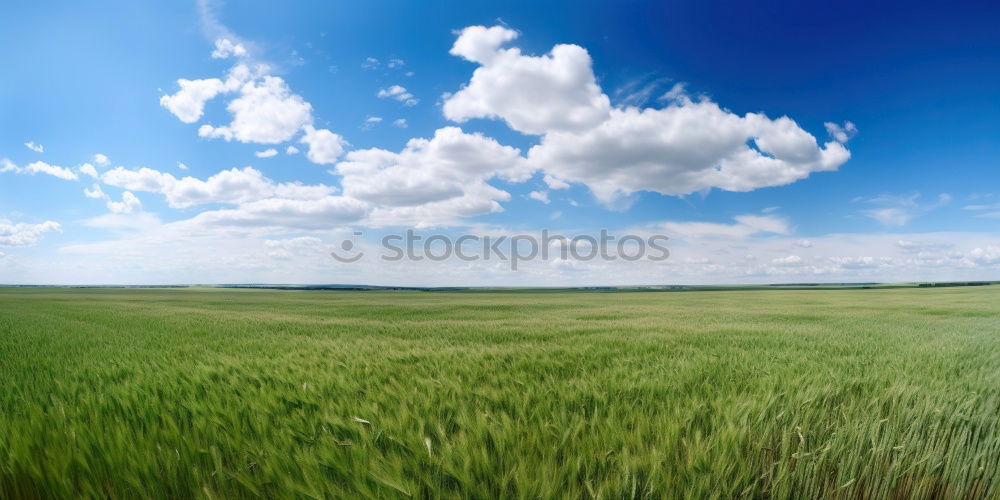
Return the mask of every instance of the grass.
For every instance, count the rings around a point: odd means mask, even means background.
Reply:
[[[1000,494],[1000,286],[970,288],[650,293],[523,292],[519,293],[323,292],[243,290],[0,289],[0,498],[266,497],[619,498],[647,497],[860,498],[910,497],[995,498]]]

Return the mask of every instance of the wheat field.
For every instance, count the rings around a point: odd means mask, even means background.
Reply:
[[[0,289],[0,497],[5,498],[682,498],[996,498],[1000,493],[1000,286],[929,289],[661,292],[501,291],[429,292],[387,291],[350,292],[207,289]]]

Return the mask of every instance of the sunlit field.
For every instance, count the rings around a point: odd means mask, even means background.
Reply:
[[[0,498],[443,497],[447,498],[908,497],[996,498],[1000,493],[1000,286],[929,289],[676,292],[357,292],[200,289],[0,289]]]

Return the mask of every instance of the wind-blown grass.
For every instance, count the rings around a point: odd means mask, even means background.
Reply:
[[[995,498],[1000,492],[1000,287],[938,289],[641,293],[526,292],[520,293],[319,292],[243,290],[0,290],[0,497],[460,497],[464,498],[641,497],[950,497]]]

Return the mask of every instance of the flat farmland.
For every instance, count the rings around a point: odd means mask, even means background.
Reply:
[[[779,498],[994,497],[1000,494],[1000,286],[927,289],[762,290],[683,292],[485,291],[439,292],[385,291],[290,291],[226,289],[0,289],[0,498],[152,497],[605,498],[725,497]]]

